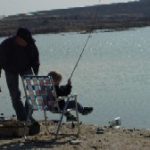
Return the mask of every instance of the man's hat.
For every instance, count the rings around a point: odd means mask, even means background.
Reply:
[[[17,36],[21,37],[23,39],[28,43],[32,43],[36,41],[32,38],[32,35],[30,31],[26,28],[19,28],[17,31]]]

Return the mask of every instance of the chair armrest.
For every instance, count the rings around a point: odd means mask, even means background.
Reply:
[[[57,99],[57,101],[68,99],[72,99],[78,96],[76,95],[78,94],[71,94],[67,96],[59,96]]]
[[[67,96],[59,96],[58,99],[60,98],[61,100],[61,98],[64,99],[65,98],[77,96],[77,94],[71,94]]]

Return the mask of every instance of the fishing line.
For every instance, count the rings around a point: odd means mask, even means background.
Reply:
[[[81,54],[80,54],[78,59],[74,67],[72,72],[71,73],[70,78],[69,76],[70,81],[76,69],[83,54],[83,52],[84,52],[87,45],[92,34],[94,29],[92,30],[91,30],[88,36],[84,46],[81,52]],[[96,17],[98,12],[98,8],[97,6],[97,10],[95,14],[95,21],[96,23],[96,18],[98,17]],[[101,0],[98,1],[100,2]]]

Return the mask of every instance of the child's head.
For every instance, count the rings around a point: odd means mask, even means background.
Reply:
[[[59,85],[59,83],[60,83],[62,79],[62,75],[56,72],[56,71],[52,71],[48,73],[48,76],[51,76],[53,80],[54,84]]]

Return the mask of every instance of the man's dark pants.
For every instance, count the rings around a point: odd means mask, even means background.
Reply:
[[[21,100],[21,93],[19,89],[19,74],[15,73],[10,73],[12,72],[5,71],[6,80],[10,95],[12,102],[12,104],[17,116],[17,119],[21,121],[25,121],[27,118],[27,113],[28,113],[26,108],[27,108],[28,107],[26,102],[26,107],[23,104]],[[32,74],[31,71],[29,71],[25,74]]]

